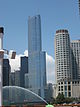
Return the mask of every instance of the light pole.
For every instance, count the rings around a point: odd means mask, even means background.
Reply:
[[[4,28],[2,27],[0,27],[0,107],[2,106],[2,84],[3,86],[2,81],[2,72],[3,70],[2,71],[3,67],[3,59],[4,55],[3,44],[3,40]]]

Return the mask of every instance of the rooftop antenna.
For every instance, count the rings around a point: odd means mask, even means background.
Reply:
[[[39,14],[39,9],[38,7],[36,14],[37,13],[38,16]]]

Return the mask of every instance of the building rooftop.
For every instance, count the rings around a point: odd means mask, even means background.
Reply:
[[[71,43],[73,43],[80,42],[80,40],[72,40]]]
[[[64,29],[59,29],[61,30],[57,30],[56,33],[68,33],[68,30]]]
[[[4,33],[4,28],[2,27],[0,27],[0,33]]]

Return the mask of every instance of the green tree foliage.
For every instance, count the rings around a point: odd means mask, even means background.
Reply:
[[[56,102],[54,103],[61,104],[65,102],[65,98],[63,94],[64,93],[59,93],[56,99]]]
[[[66,103],[70,103],[74,101],[74,98],[67,97],[66,99],[65,97],[65,101]]]

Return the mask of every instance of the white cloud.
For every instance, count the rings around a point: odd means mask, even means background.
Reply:
[[[28,56],[28,50],[25,50],[24,53],[25,56]]]
[[[46,53],[46,64],[47,78],[47,82],[50,83],[54,83],[55,79],[55,64],[54,66],[55,62],[55,61],[52,56],[51,56]],[[20,57],[23,56],[28,56],[28,50],[25,50],[24,53],[24,55],[20,54],[15,56],[17,57],[14,59],[9,59],[11,67],[11,71],[13,72],[20,69]]]
[[[16,55],[16,58],[14,59],[9,59],[11,68],[11,72],[13,72],[17,70],[19,70],[20,66],[20,55]]]
[[[46,53],[46,65],[47,77],[47,82],[50,83],[54,83],[55,81],[55,61],[52,56],[51,56]]]
[[[24,55],[21,54],[17,55],[16,55],[15,59],[9,59],[11,68],[11,72],[13,72],[20,69],[20,57],[23,56],[27,56],[28,55],[27,50],[26,50]]]

